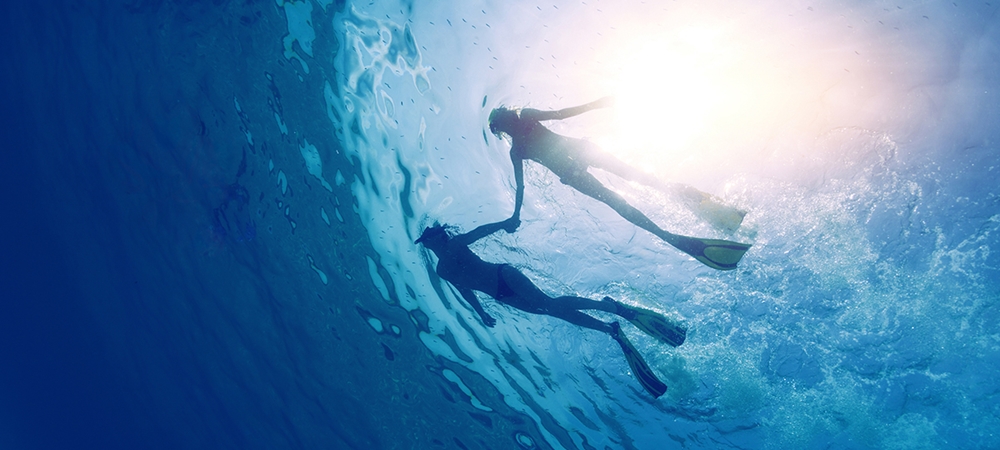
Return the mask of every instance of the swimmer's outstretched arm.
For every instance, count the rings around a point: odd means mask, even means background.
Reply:
[[[513,165],[515,182],[516,186],[514,212],[509,220],[517,222],[519,225],[519,215],[523,202],[524,190],[523,161],[524,160],[514,155],[513,150],[511,153],[511,160]],[[507,232],[513,232],[513,230],[508,229]],[[513,226],[516,230],[517,225]]]
[[[451,242],[459,245],[468,246],[480,239],[496,232],[502,229],[512,232],[512,229],[516,229],[517,223],[513,219],[508,219],[503,221],[482,225],[467,233],[458,235],[451,239]]]
[[[481,303],[473,291],[467,288],[458,288],[462,296],[479,315],[485,326],[492,327],[496,324],[496,320],[487,313],[482,306]]]
[[[554,120],[560,120],[575,116],[595,109],[613,106],[614,102],[614,97],[608,96],[583,105],[552,111],[545,111],[527,108],[523,109],[520,113],[520,119],[539,121]]]

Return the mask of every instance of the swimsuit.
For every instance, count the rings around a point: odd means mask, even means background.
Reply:
[[[499,302],[526,312],[538,314],[548,314],[552,315],[549,309],[549,298],[535,286],[516,269],[507,264],[499,264],[497,271],[498,284],[495,299]],[[517,284],[521,287],[520,291],[514,291],[504,278],[503,271],[505,267],[510,267],[513,271],[512,277],[518,277]]]
[[[501,300],[505,298],[517,296],[517,293],[512,290],[506,282],[503,277],[502,270],[509,264],[499,264],[497,271],[498,284],[497,289],[497,295],[496,299]]]

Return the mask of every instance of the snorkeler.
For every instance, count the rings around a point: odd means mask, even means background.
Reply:
[[[468,248],[470,244],[502,229],[513,232],[517,224],[512,218],[504,221],[480,226],[468,233],[455,235],[449,226],[437,224],[426,228],[416,241],[434,252],[438,259],[436,271],[441,278],[450,282],[480,317],[484,325],[492,328],[497,321],[485,311],[474,291],[482,292],[502,303],[529,313],[550,315],[580,326],[607,333],[619,344],[634,374],[645,389],[655,398],[663,394],[667,388],[655,375],[621,330],[618,322],[606,323],[582,312],[582,310],[597,310],[615,314],[629,321],[646,333],[672,346],[680,346],[686,338],[686,329],[654,312],[627,305],[607,297],[600,301],[574,296],[551,297],[544,293],[519,270],[507,264],[486,262]]]
[[[600,168],[626,179],[654,186],[665,186],[654,177],[633,168],[588,141],[559,135],[541,125],[541,121],[566,119],[594,109],[612,106],[613,100],[610,96],[584,105],[553,111],[499,107],[490,112],[489,123],[491,132],[499,137],[508,136],[511,141],[510,157],[513,164],[516,186],[515,205],[511,220],[518,225],[524,196],[523,163],[526,158],[538,162],[559,176],[561,182],[574,188],[578,191],[608,205],[630,222],[648,231],[712,268],[723,270],[733,270],[750,245],[725,240],[703,239],[674,234],[662,229],[622,197],[602,184],[587,169],[591,167]],[[688,186],[678,185],[672,189],[691,199],[697,199],[707,217],[723,218],[715,222],[717,227],[734,230],[738,227],[745,213],[716,203],[708,195]]]

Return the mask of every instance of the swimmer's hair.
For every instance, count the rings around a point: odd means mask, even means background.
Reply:
[[[508,117],[512,116],[515,118],[519,117],[520,113],[520,108],[510,108],[502,104],[492,110],[488,119],[490,131],[496,136],[500,136],[505,133],[497,128],[497,122],[503,120]]]
[[[429,239],[433,239],[443,235],[450,239],[456,235],[455,227],[445,224],[440,224],[439,222],[435,221],[433,225],[426,228],[421,235],[415,242],[416,245]]]

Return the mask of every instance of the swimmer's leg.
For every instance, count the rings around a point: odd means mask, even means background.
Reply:
[[[715,227],[730,234],[735,232],[740,226],[747,212],[743,210],[726,205],[718,198],[686,184],[665,182],[655,175],[629,165],[612,155],[597,148],[587,147],[587,162],[592,166],[607,171],[627,180],[640,183],[658,190],[679,199],[691,210],[701,218]]]
[[[575,296],[562,296],[552,300],[553,309],[576,310],[598,310],[615,314],[617,311],[617,305],[606,301],[598,301],[587,298]]]
[[[606,187],[592,175],[586,171],[571,177],[563,178],[562,182],[574,188],[580,192],[604,203],[616,211],[624,218],[635,225],[650,232],[659,237],[666,240],[669,234],[663,230],[650,219],[637,209],[629,204],[623,197]]]
[[[587,172],[583,172],[570,177],[561,179],[564,183],[576,188],[579,192],[601,201],[616,210],[621,216],[635,225],[652,233],[671,245],[710,267],[720,270],[732,270],[736,268],[739,261],[750,247],[750,245],[741,243],[722,240],[696,238],[670,233],[660,228],[650,219],[628,203],[625,199],[602,184],[592,175]]]
[[[666,183],[662,181],[655,175],[636,168],[628,164],[611,154],[593,146],[588,146],[587,153],[587,161],[590,166],[602,169],[626,180],[640,183],[647,186],[666,191],[671,191],[670,187],[677,183]]]
[[[508,296],[496,299],[500,302],[529,313],[538,314],[547,314],[547,309],[551,304],[553,299],[542,291],[529,279],[521,272],[517,269],[509,265],[503,265],[498,274],[515,295]]]
[[[565,296],[553,298],[543,292],[521,272],[512,266],[506,265],[500,270],[500,275],[505,283],[517,295],[497,300],[506,304],[530,313],[552,315],[579,325],[605,332],[609,331],[606,324],[588,315],[579,312],[579,310],[599,310],[615,314],[617,306],[612,303],[574,296]]]
[[[566,321],[579,326],[595,330],[613,336],[613,329],[611,324],[602,321],[577,310],[569,309],[546,310],[546,314]]]

